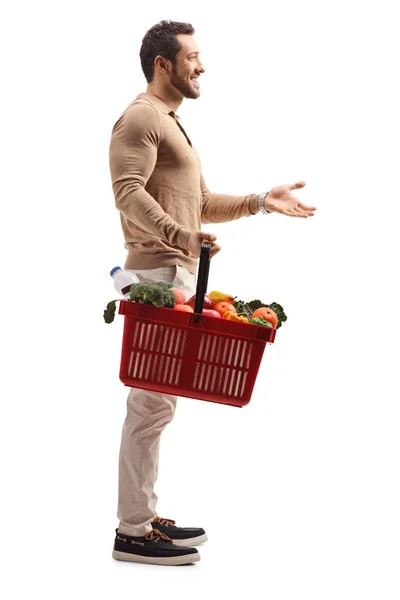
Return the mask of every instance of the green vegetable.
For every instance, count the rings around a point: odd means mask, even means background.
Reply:
[[[268,321],[266,320],[262,317],[257,317],[259,318],[251,319],[250,323],[255,325],[264,326],[271,328],[272,328],[272,324]]]
[[[176,301],[174,293],[169,289],[167,284],[160,282],[151,283],[139,283],[131,285],[130,300],[138,303],[154,305],[159,308],[163,307],[170,308],[174,308]]]
[[[281,305],[275,302],[271,304],[266,304],[257,299],[247,303],[243,301],[239,300],[234,302],[234,306],[239,314],[242,314],[248,317],[250,322],[252,315],[258,308],[265,307],[269,308],[274,311],[278,318],[277,329],[281,326],[281,324],[287,320],[287,317]]]
[[[129,300],[135,302],[152,305],[159,307],[174,308],[176,301],[175,295],[170,290],[167,284],[160,282],[154,282],[152,283],[142,283],[132,284],[130,290],[130,296]],[[116,303],[122,299],[117,299],[108,303],[103,315],[104,321],[109,324],[114,321],[116,309]]]
[[[116,303],[120,300],[114,300],[108,303],[103,315],[104,321],[109,324],[113,322],[114,320],[116,309]]]

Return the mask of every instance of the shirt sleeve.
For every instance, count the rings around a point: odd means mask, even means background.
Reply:
[[[158,149],[162,138],[162,132],[160,120],[155,108],[144,104],[137,104],[130,107],[121,117],[114,126],[111,137],[109,159],[112,183],[116,206],[126,218],[145,231],[167,241],[171,245],[186,249],[190,233],[164,212],[158,202],[146,191],[145,187],[154,170],[157,160]]]
[[[224,194],[220,194],[212,193],[207,187],[202,173],[200,181],[202,200],[202,213],[201,217],[202,223],[221,223],[235,220],[245,216],[249,216],[259,213],[258,200],[259,194],[251,194],[244,196],[236,196]]]

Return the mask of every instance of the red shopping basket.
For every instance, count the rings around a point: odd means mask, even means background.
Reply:
[[[240,407],[249,404],[266,343],[274,342],[276,329],[235,322],[202,315],[204,297],[207,287],[210,258],[210,244],[202,243],[194,313],[188,313],[127,301],[120,301],[119,313],[125,315],[120,372],[120,379],[125,385],[163,393]]]

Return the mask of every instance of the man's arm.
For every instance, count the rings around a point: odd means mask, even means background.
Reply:
[[[212,193],[207,187],[203,175],[201,174],[202,212],[201,217],[202,223],[221,223],[235,220],[239,218],[256,214],[259,212],[258,203],[259,194],[250,194],[246,196],[237,196]]]
[[[186,249],[191,231],[186,230],[167,214],[163,210],[157,201],[146,191],[145,187],[156,165],[158,148],[162,137],[161,124],[156,110],[149,105],[132,105],[128,110],[114,126],[111,138],[110,149],[110,168],[116,205],[119,211],[128,219],[145,231],[162,239],[167,240],[169,244]]]

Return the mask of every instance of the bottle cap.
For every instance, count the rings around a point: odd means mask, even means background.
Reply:
[[[113,276],[115,272],[119,271],[117,270],[122,270],[121,267],[117,266],[113,268],[110,273],[110,276]]]

